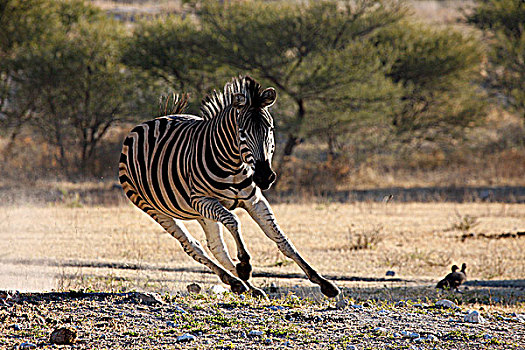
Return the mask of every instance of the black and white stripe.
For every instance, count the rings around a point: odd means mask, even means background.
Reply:
[[[261,191],[270,187],[275,178],[271,163],[274,150],[273,119],[268,109],[275,102],[276,94],[273,88],[262,89],[251,77],[240,77],[226,84],[223,92],[214,92],[203,100],[200,117],[182,113],[187,102],[183,97],[175,106],[175,114],[147,121],[133,128],[124,141],[119,167],[119,178],[126,196],[139,208],[149,215],[178,240],[189,255],[217,273],[223,282],[230,284],[234,291],[240,293],[249,288],[256,294],[263,295],[262,291],[252,286],[248,281],[251,272],[250,257],[241,235],[239,219],[230,210],[236,207],[244,208],[259,224],[265,233],[278,244],[279,249],[296,261],[312,281],[321,285],[323,293],[333,297],[338,293],[337,288],[318,274],[302,259],[276,223],[272,212]],[[185,228],[182,220],[197,219],[206,233],[208,246],[219,263],[214,262]],[[218,223],[222,224],[232,233],[237,245],[237,258],[241,261],[235,266],[227,251],[222,236],[222,229]]]

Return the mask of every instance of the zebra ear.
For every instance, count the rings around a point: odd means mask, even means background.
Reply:
[[[235,93],[234,95],[233,93],[232,103],[233,107],[237,109],[240,109],[246,105],[246,97],[241,93]]]
[[[261,97],[261,106],[264,107],[268,107],[272,105],[273,105],[276,100],[277,94],[276,96],[276,91],[273,87],[269,87],[262,92]]]

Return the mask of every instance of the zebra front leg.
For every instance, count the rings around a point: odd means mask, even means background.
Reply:
[[[239,276],[236,267],[232,261],[223,238],[222,227],[218,222],[208,219],[198,219],[199,224],[201,225],[205,233],[207,240],[207,244],[210,250],[220,264],[233,274]],[[248,281],[243,281],[248,287],[253,296],[267,298],[267,297],[264,291],[254,286]]]
[[[216,198],[201,196],[192,196],[192,207],[204,217],[213,221],[222,223],[231,233],[236,243],[237,249],[237,257],[240,261],[236,266],[236,275],[242,280],[247,282],[250,277],[252,269],[250,263],[250,256],[247,250],[243,239],[240,233],[240,222],[237,216],[225,208]]]
[[[323,294],[329,297],[336,297],[340,292],[337,286],[323,277],[308,264],[301,256],[292,243],[282,231],[277,223],[271,207],[259,189],[258,192],[251,200],[242,203],[243,207],[247,210],[250,215],[258,224],[266,235],[275,242],[282,253],[296,262],[306,274],[310,281],[319,285]]]
[[[200,213],[203,217],[223,224],[231,233],[236,243],[237,249],[237,257],[240,262],[236,266],[237,275],[241,280],[246,281],[250,278],[252,267],[250,264],[250,256],[247,250],[243,239],[240,233],[240,222],[237,216],[225,208],[216,198],[201,196],[192,196],[191,201],[193,209]]]
[[[230,285],[232,291],[238,294],[241,294],[247,291],[247,286],[239,279],[211,260],[209,256],[207,255],[199,241],[194,238],[187,230],[183,223],[179,220],[174,219],[168,216],[156,212],[156,215],[152,217],[171,235],[179,241],[184,251],[195,260],[211,269],[216,274],[217,274],[223,283]]]

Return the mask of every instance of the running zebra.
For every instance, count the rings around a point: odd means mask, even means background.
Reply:
[[[336,297],[340,291],[337,287],[314,270],[301,256],[278,225],[268,202],[260,190],[267,190],[275,180],[276,176],[271,167],[274,150],[273,119],[268,109],[276,101],[276,91],[272,87],[263,90],[257,82],[247,76],[234,79],[226,84],[222,93],[215,91],[203,100],[200,117],[183,113],[187,103],[186,96],[178,101],[173,115],[161,117],[145,122],[135,127],[124,140],[119,166],[119,178],[126,196],[139,208],[149,215],[180,243],[186,253],[215,272],[224,283],[230,285],[232,291],[241,294],[249,289],[254,295],[265,296],[263,291],[253,286],[249,281],[251,273],[250,256],[241,234],[239,218],[231,211],[235,208],[243,208],[258,224],[266,235],[275,242],[280,250],[300,266],[312,282],[320,285],[322,293],[330,297]],[[213,261],[200,244],[185,228],[183,220],[198,220],[205,233],[208,247],[219,264]],[[236,244],[239,263],[235,265],[226,248],[220,223],[232,233]]]

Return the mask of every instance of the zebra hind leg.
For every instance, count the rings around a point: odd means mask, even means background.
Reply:
[[[198,219],[198,221],[202,227],[205,233],[209,249],[220,264],[233,274],[239,277],[237,268],[234,264],[229,254],[223,238],[222,226],[217,222],[207,219]],[[244,280],[244,282],[248,287],[253,296],[258,297],[267,298],[267,297],[264,291],[252,285],[248,280]]]
[[[245,283],[217,264],[207,255],[199,241],[194,238],[187,230],[182,221],[170,217],[160,213],[157,213],[155,220],[170,234],[179,241],[184,251],[191,257],[198,262],[206,266],[219,276],[222,282],[230,285],[232,291],[238,294],[241,294],[247,291],[248,289]]]

